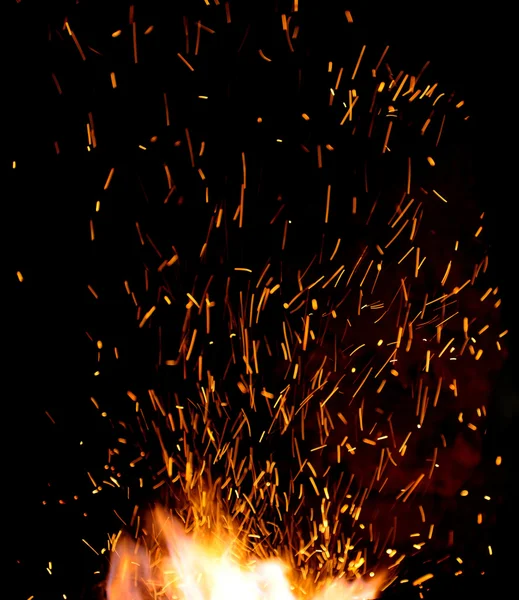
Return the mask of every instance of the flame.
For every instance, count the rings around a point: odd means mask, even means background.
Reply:
[[[287,564],[278,558],[261,559],[245,549],[245,545],[240,536],[232,537],[224,533],[209,533],[205,530],[186,533],[184,525],[161,509],[156,509],[154,513],[152,541],[149,545],[146,539],[135,542],[126,536],[113,543],[110,571],[107,586],[107,600],[148,600],[159,598],[170,600],[299,600],[303,598],[314,600],[371,600],[377,597],[382,582],[378,576],[367,580],[359,577],[351,581],[337,578],[324,583],[318,587],[310,585],[308,581],[300,581]]]

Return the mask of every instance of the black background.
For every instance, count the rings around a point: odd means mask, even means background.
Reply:
[[[88,585],[102,578],[91,575],[99,560],[79,540],[99,536],[106,522],[91,501],[73,504],[72,496],[84,486],[84,465],[103,459],[105,433],[94,413],[85,408],[93,391],[84,384],[91,381],[92,355],[84,331],[97,325],[84,287],[100,264],[88,252],[88,223],[99,182],[88,181],[88,160],[76,160],[80,150],[68,141],[63,110],[72,118],[88,113],[89,97],[79,96],[65,109],[52,83],[51,72],[60,71],[69,82],[89,68],[78,61],[69,63],[48,41],[49,28],[61,28],[65,17],[85,9],[76,31],[113,31],[128,22],[128,3],[37,2],[9,0],[10,17],[4,20],[4,32],[11,41],[3,57],[8,69],[3,94],[9,103],[2,122],[9,135],[2,153],[4,165],[10,170],[12,159],[19,165],[5,178],[3,234],[7,289],[3,321],[8,333],[3,352],[8,359],[3,378],[4,474],[2,481],[4,536],[4,579],[14,598],[89,597]],[[512,509],[515,503],[513,458],[517,423],[517,387],[514,370],[517,360],[514,296],[516,285],[516,160],[515,57],[511,15],[497,3],[480,8],[471,3],[363,3],[355,8],[351,3],[301,2],[300,9],[315,26],[314,47],[338,52],[344,40],[333,34],[334,14],[350,9],[355,17],[358,39],[391,45],[393,55],[406,57],[410,70],[430,59],[443,81],[454,85],[468,99],[473,117],[464,148],[472,161],[478,200],[490,216],[493,265],[502,291],[510,357],[498,382],[487,444],[488,456],[504,455],[503,482],[506,501],[499,509],[495,536],[504,540],[500,547],[498,565],[490,582],[448,581],[446,591],[464,591],[469,598],[483,597],[492,589],[507,590],[514,571],[513,530],[518,525]],[[182,13],[189,3],[145,3],[135,3],[139,20],[152,22]],[[244,2],[235,5],[242,21],[256,23],[260,48],[263,17],[275,8],[274,2]],[[137,117],[130,132],[124,124],[127,115],[120,115],[120,139],[111,139],[102,151],[109,157],[116,153],[124,169],[124,145],[140,133]],[[150,78],[160,77],[171,58],[151,69]],[[58,161],[51,143],[56,138],[64,140]],[[118,265],[116,256],[114,263],[101,265],[106,278]],[[86,506],[90,515],[83,525],[74,525]],[[15,273],[20,269],[27,281],[19,286]],[[51,560],[56,574],[50,576],[44,569]],[[135,89],[135,105],[146,102]],[[120,56],[121,64],[131,64],[131,56]],[[44,411],[49,411],[57,425],[52,424]],[[87,440],[88,448],[78,446],[81,439]],[[107,24],[102,26],[95,20],[101,17]],[[115,333],[118,318],[111,319]],[[96,515],[103,525],[96,526]]]

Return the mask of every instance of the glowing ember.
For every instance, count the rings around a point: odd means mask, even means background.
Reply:
[[[316,600],[369,600],[377,597],[380,578],[375,577],[367,581],[359,578],[348,581],[340,579],[322,584],[314,594],[310,593],[308,583],[295,580],[287,565],[277,558],[263,559],[254,556],[240,538],[198,530],[192,534],[186,534],[183,524],[162,510],[155,510],[150,546],[135,544],[127,538],[118,541],[113,549],[112,564],[107,590],[108,600],[143,600],[160,597],[183,600],[293,600],[304,597]],[[350,562],[349,569],[356,572],[355,560]]]

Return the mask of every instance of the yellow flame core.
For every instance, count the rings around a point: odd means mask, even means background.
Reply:
[[[248,552],[242,540],[214,533],[210,535],[198,532],[187,534],[182,523],[172,518],[161,509],[154,512],[154,532],[152,543],[148,546],[145,541],[134,542],[128,538],[121,539],[112,550],[111,568],[107,585],[108,600],[149,600],[159,598],[171,600],[299,600],[303,598],[311,600],[370,600],[376,598],[381,584],[380,578],[375,577],[370,579],[356,578],[351,581],[340,579],[331,580],[314,587],[309,581],[300,581],[279,558],[261,559]]]

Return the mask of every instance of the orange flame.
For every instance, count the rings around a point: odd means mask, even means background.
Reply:
[[[114,545],[107,588],[108,600],[149,600],[161,597],[170,600],[298,600],[304,598],[315,600],[370,600],[376,598],[382,582],[378,576],[367,580],[359,577],[351,581],[337,579],[326,582],[312,589],[307,581],[298,581],[287,565],[278,558],[261,559],[243,549],[244,543],[237,537],[213,533],[209,536],[197,530],[192,534],[187,534],[182,523],[173,519],[163,510],[155,510],[154,535],[151,545],[124,538]]]

